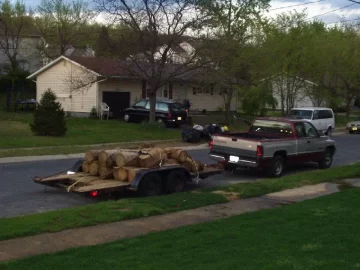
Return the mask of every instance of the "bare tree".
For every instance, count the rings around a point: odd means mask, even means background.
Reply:
[[[193,51],[176,63],[172,63],[173,54],[172,49],[179,44],[184,36],[190,34],[195,37],[198,36],[201,28],[205,23],[207,16],[205,12],[199,12],[197,4],[197,0],[95,0],[101,13],[106,13],[113,22],[120,24],[128,28],[130,33],[127,39],[127,44],[121,44],[121,47],[132,46],[134,52],[128,58],[129,72],[133,75],[145,80],[149,86],[148,92],[150,103],[150,113],[149,122],[155,122],[155,112],[156,94],[159,89],[175,79],[184,79],[205,63],[199,60],[197,52]]]
[[[8,59],[10,66],[10,71],[16,71],[19,67],[19,58],[18,60],[20,45],[23,37],[22,36],[24,33],[24,28],[29,19],[27,15],[25,5],[18,0],[13,4],[8,0],[6,0],[1,4],[0,9],[0,47],[1,49]]]
[[[88,8],[88,2],[84,0],[76,0],[71,2],[66,0],[42,0],[37,9],[38,16],[36,19],[36,25],[45,41],[42,47],[38,48],[44,56],[51,59],[65,54],[67,48],[71,43],[75,42],[78,37],[78,33],[84,28],[94,16],[94,12]],[[56,48],[51,47],[55,44],[56,44]]]

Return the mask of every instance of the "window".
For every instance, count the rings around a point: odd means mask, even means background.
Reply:
[[[181,112],[185,111],[185,108],[183,104],[178,103],[174,103],[172,104],[171,105],[171,110],[174,112]]]
[[[145,106],[145,110],[146,109],[150,110],[150,102],[147,102]]]
[[[314,127],[309,123],[305,123],[307,122],[303,123],[296,123],[295,126],[297,136],[301,138],[312,137],[316,137],[317,135],[317,133]]]
[[[168,112],[168,104],[161,102],[162,103],[158,102],[156,104],[156,110],[166,112]]]
[[[136,107],[145,107],[147,102],[146,100],[142,100],[138,102],[133,106]]]
[[[313,120],[321,119],[319,117],[319,111],[317,110],[316,109],[313,113]]]
[[[326,119],[333,118],[333,115],[331,110],[320,110],[319,113],[319,119]]]
[[[305,119],[309,119],[309,121],[312,117],[312,111],[310,110],[291,110],[290,112],[290,116],[296,117],[302,119],[300,118]]]
[[[252,126],[252,127],[251,131],[256,132],[266,133],[279,134],[289,135],[293,133],[292,132],[291,124],[289,123],[277,121],[261,120],[256,120]]]

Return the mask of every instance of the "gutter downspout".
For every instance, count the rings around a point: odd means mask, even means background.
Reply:
[[[99,83],[103,82],[108,80],[108,78],[107,78],[97,81],[97,85],[96,89],[97,93],[96,94],[96,98],[97,110],[99,113],[100,106],[100,102],[99,104],[100,99],[99,95],[100,95]]]

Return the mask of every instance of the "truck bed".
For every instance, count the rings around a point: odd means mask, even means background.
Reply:
[[[283,139],[287,139],[290,137],[288,136],[279,136],[268,134],[260,134],[244,132],[242,133],[232,133],[225,135],[221,135],[219,136],[227,137],[243,139],[256,140],[268,140]]]

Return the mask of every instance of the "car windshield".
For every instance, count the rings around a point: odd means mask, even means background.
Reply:
[[[255,120],[251,128],[251,131],[254,132],[269,133],[276,134],[291,135],[292,133],[292,128],[290,123],[282,122],[278,121],[262,120]]]
[[[184,105],[183,105],[179,103],[175,103],[171,104],[171,110],[174,112],[181,112],[185,111],[185,109]]]
[[[309,121],[312,117],[312,111],[310,110],[297,110],[299,109],[295,110],[293,110],[295,109],[291,110],[289,115],[293,117],[297,117],[305,119],[309,119]]]

